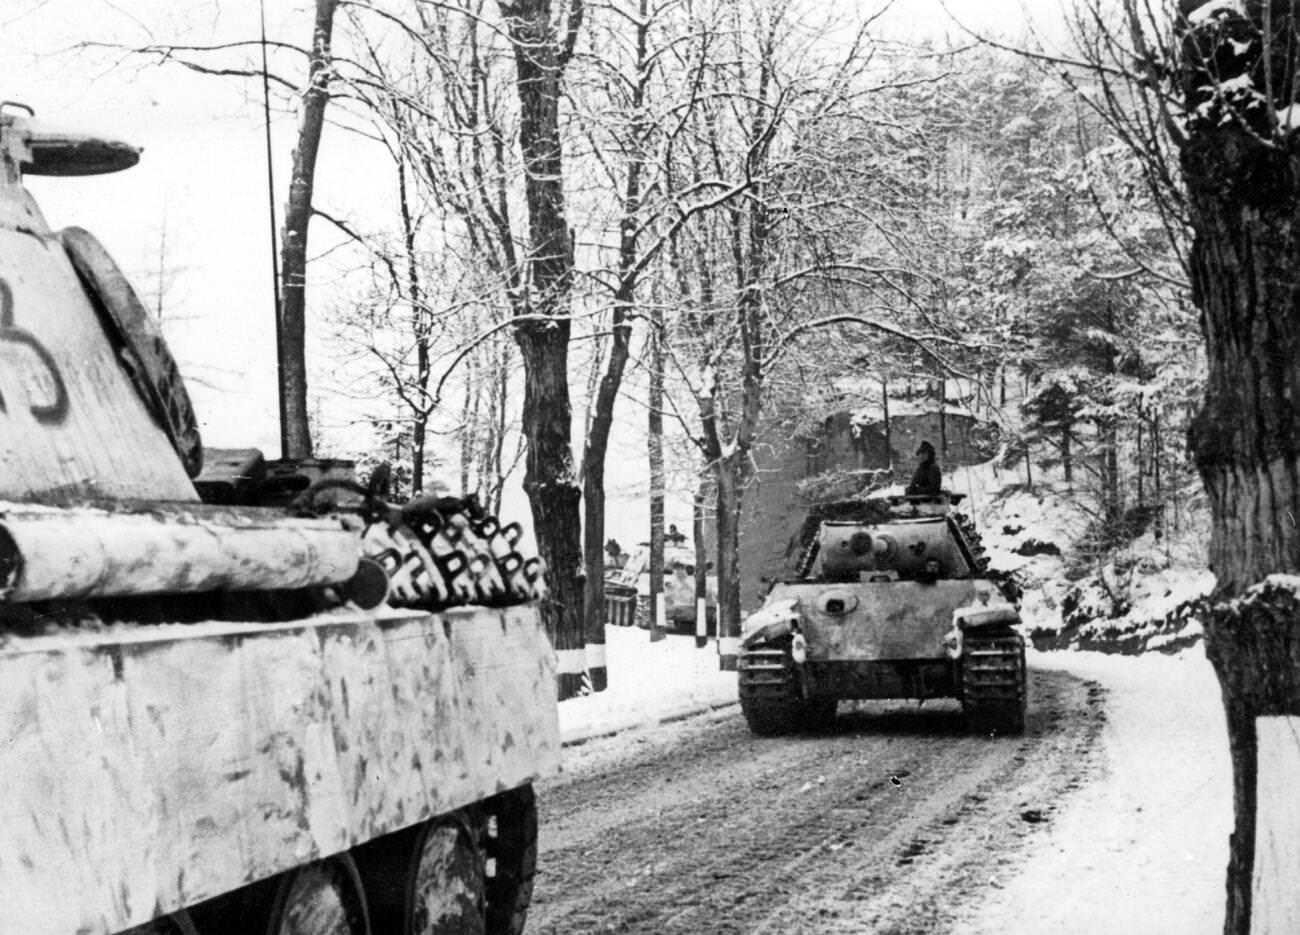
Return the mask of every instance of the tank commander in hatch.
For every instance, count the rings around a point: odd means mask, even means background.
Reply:
[[[935,460],[935,450],[929,441],[922,441],[916,452],[920,460],[911,482],[906,488],[906,494],[910,496],[935,496],[940,493],[942,473]]]

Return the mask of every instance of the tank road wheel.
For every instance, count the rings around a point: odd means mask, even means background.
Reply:
[[[380,935],[484,935],[484,913],[486,876],[483,843],[485,818],[475,806],[442,815],[361,846],[356,850],[369,903],[374,931]]]
[[[374,931],[380,935],[518,935],[522,930],[531,898],[537,855],[537,818],[532,786],[523,786],[359,847],[358,858],[370,904]]]
[[[1024,732],[1027,701],[1027,676],[1024,641],[1020,634],[1011,629],[992,632],[969,632],[964,635],[961,665],[963,709],[969,729],[976,732],[995,734],[1020,734]]]
[[[784,638],[742,650],[739,659],[739,696],[742,712],[752,733],[762,736],[769,736],[828,728],[835,719],[837,703],[834,699],[805,699],[802,695],[791,649],[791,638]]]
[[[482,805],[487,817],[485,851],[487,856],[486,899],[486,935],[520,935],[523,931],[532,895],[537,861],[537,815],[534,791],[530,784],[494,796]]]
[[[285,874],[280,878],[265,931],[269,935],[369,935],[370,927],[360,880],[355,864],[346,853],[326,860],[313,863]]]
[[[405,934],[410,935],[480,935],[484,934],[485,872],[480,843],[482,823],[465,811],[429,821],[422,827],[409,877]]]

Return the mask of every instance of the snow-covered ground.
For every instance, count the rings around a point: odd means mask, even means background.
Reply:
[[[1078,652],[1033,654],[1030,665],[1063,669],[1102,684],[1108,691],[1103,739],[1106,771],[1054,811],[1050,827],[1036,840],[1014,879],[1000,879],[970,922],[959,931],[964,935],[1207,935],[1221,931],[1224,872],[1231,819],[1231,789],[1225,730],[1217,684],[1202,650],[1194,648],[1173,656],[1151,654],[1127,657]],[[644,629],[608,627],[609,691],[560,703],[561,734],[567,744],[735,702],[735,674],[718,672],[715,644],[697,650],[689,637],[674,636],[653,645]]]
[[[633,727],[648,726],[737,701],[736,673],[719,671],[716,641],[710,640],[706,648],[696,650],[693,638],[675,635],[651,644],[647,629],[606,626],[609,688],[603,692],[565,701],[558,706],[562,740],[568,745]]]
[[[1149,653],[1135,657],[1082,652],[1032,653],[1031,666],[1060,669],[1099,682],[1108,689],[1103,740],[1106,772],[1065,803],[1017,876],[993,892],[977,917],[959,935],[1082,935],[1102,932],[1119,935],[1211,935],[1222,930],[1225,872],[1232,818],[1231,775],[1224,718],[1217,681],[1200,645],[1174,656]]]

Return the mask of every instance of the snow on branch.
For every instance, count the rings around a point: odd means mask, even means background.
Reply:
[[[804,322],[789,329],[776,340],[763,362],[764,369],[770,368],[796,338],[803,333],[838,324],[855,324],[893,336],[912,344],[933,360],[947,373],[963,379],[975,380],[974,376],[960,369],[932,347],[934,343],[943,343],[965,348],[969,346],[965,342],[937,333],[918,335],[876,319],[857,314],[835,314]]]

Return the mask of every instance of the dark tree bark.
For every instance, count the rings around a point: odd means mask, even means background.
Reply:
[[[894,467],[894,454],[892,446],[892,428],[889,404],[889,386],[887,376],[882,376],[881,380],[882,392],[882,407],[887,466],[892,473]]]
[[[333,72],[331,38],[337,0],[317,0],[307,88],[303,97],[302,116],[285,213],[283,241],[281,249],[281,296],[277,340],[281,403],[281,427],[282,457],[310,458],[313,454],[308,412],[305,352],[305,292],[308,228],[312,212],[315,167],[330,93],[329,87]]]
[[[940,457],[946,459],[948,452],[948,444],[946,398],[946,380],[941,376],[938,381],[939,413]]]
[[[649,478],[649,529],[650,549],[649,562],[650,640],[655,641],[664,638],[660,626],[659,610],[663,595],[665,518],[665,471],[663,445],[663,427],[665,347],[665,317],[661,308],[657,306],[651,309],[651,331],[649,339],[649,377],[647,447]]]
[[[584,538],[586,570],[585,625],[589,672],[594,692],[607,688],[607,669],[605,661],[604,552],[605,522],[605,462],[616,403],[630,351],[631,327],[629,316],[633,309],[639,276],[638,249],[644,160],[638,151],[644,136],[644,122],[641,116],[648,80],[647,39],[650,23],[647,0],[640,0],[637,30],[637,76],[630,104],[633,115],[632,153],[626,166],[618,259],[619,278],[613,299],[612,324],[612,346],[606,369],[598,387],[593,415],[584,450],[583,471],[584,495]],[[659,571],[662,580],[662,548]],[[652,579],[654,572],[652,551]]]
[[[696,609],[696,631],[695,644],[697,648],[704,648],[707,644],[707,588],[708,566],[705,531],[705,493],[703,479],[694,497],[693,506],[693,522],[692,526],[695,568],[694,579],[694,590]]]
[[[529,221],[528,274],[519,288],[528,292],[512,297],[518,320],[514,328],[525,368],[525,395],[522,421],[527,447],[524,487],[530,501],[539,552],[546,564],[550,596],[542,604],[543,618],[560,659],[559,698],[571,697],[581,690],[583,668],[583,585],[579,490],[571,446],[572,413],[568,382],[569,309],[573,267],[572,245],[565,207],[559,122],[560,78],[571,47],[581,8],[576,2],[570,11],[570,31],[563,45],[558,39],[549,0],[500,0],[500,6],[515,53],[516,83],[520,107],[519,141],[525,168],[525,200]]]
[[[416,352],[416,373],[409,400],[412,420],[412,466],[411,485],[413,495],[422,492],[424,487],[425,450],[430,408],[428,391],[431,372],[431,343],[429,317],[424,306],[424,293],[416,241],[416,223],[412,213],[405,157],[398,154],[399,211],[401,222],[406,265],[406,290],[412,317],[412,328]],[[468,492],[468,484],[461,488]]]
[[[739,295],[735,319],[742,353],[740,397],[733,438],[727,446],[722,441],[716,406],[704,421],[710,457],[715,467],[717,487],[718,577],[718,627],[721,669],[731,671],[738,667],[742,617],[739,553],[740,521],[744,493],[754,476],[753,448],[756,441],[762,409],[765,375],[763,363],[768,349],[762,303],[762,292],[772,232],[764,185],[756,185],[756,196],[733,214]],[[753,137],[762,139],[762,128],[756,125]],[[766,98],[766,81],[760,84]]]
[[[1300,714],[1300,607],[1291,588],[1266,587],[1239,598],[1272,573],[1300,573],[1300,349],[1300,160],[1300,135],[1276,127],[1275,112],[1294,102],[1298,39],[1296,3],[1246,4],[1246,14],[1217,15],[1194,27],[1182,20],[1182,92],[1188,111],[1199,114],[1190,121],[1180,156],[1194,234],[1190,265],[1194,301],[1201,312],[1209,369],[1205,400],[1189,434],[1196,464],[1209,493],[1212,515],[1210,563],[1219,583],[1206,623],[1207,651],[1220,680],[1225,705],[1234,778],[1235,819],[1228,870],[1225,934],[1246,935],[1251,929],[1253,873],[1256,855],[1257,717]],[[1216,93],[1223,82],[1246,76],[1262,97],[1231,99]],[[1183,2],[1184,12],[1202,4]]]
[[[716,509],[718,604],[718,621],[720,668],[725,671],[734,671],[738,668],[739,642],[741,627],[741,570],[739,558],[740,520],[744,492],[753,475],[752,460],[748,450],[715,460],[715,474],[717,485]]]

